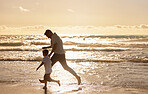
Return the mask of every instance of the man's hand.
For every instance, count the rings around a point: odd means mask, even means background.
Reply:
[[[49,54],[48,56],[50,59],[51,54]]]
[[[42,49],[52,48],[50,47],[52,46],[47,46],[49,47],[42,47]]]
[[[42,47],[42,49],[46,49],[48,47]]]

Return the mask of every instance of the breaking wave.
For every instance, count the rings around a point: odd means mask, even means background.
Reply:
[[[10,42],[12,43],[8,42],[2,42],[4,43],[0,43],[0,46],[21,46],[25,44],[22,42]]]
[[[15,48],[10,49],[6,48],[8,49],[0,49],[0,51],[39,51],[39,49],[27,49]]]
[[[101,60],[91,59],[67,59],[67,61],[76,62],[98,62],[96,63],[101,62],[105,62],[112,63],[125,62],[131,62],[144,63],[148,63],[148,59],[138,59],[134,60],[136,59],[126,60],[121,60],[123,59],[119,60],[121,59],[115,60],[103,60],[99,59]],[[42,59],[42,57],[38,57],[36,58],[30,58],[26,59],[28,58],[24,59],[16,59],[10,58],[4,59],[0,59],[0,61],[41,61]]]
[[[94,51],[107,52],[118,52],[123,51],[127,51],[130,49],[85,49],[81,48],[83,49],[72,48],[70,49],[65,49],[65,51]],[[38,51],[41,49],[34,49],[30,48],[30,49],[16,48],[3,48],[1,49],[0,50],[1,51]],[[49,50],[51,50],[50,48]]]

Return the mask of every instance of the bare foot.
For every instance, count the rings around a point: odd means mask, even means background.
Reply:
[[[45,83],[45,80],[40,80],[39,78],[40,83]]]
[[[43,89],[47,89],[46,85],[45,87],[44,85]]]
[[[77,77],[78,83],[79,86],[81,84],[81,80],[80,76]]]
[[[60,82],[60,80],[57,81],[57,82],[59,86],[61,85]]]

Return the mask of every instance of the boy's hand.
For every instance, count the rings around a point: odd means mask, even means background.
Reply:
[[[36,70],[37,71],[39,68],[36,69]]]
[[[36,71],[45,63],[42,62],[36,70]]]
[[[50,59],[51,54],[49,54],[48,56]]]

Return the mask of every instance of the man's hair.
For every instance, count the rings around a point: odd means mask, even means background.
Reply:
[[[48,29],[47,29],[44,34],[45,35],[50,34],[48,33],[52,33],[52,31]]]
[[[43,50],[43,53],[47,55],[48,55],[49,50],[48,52],[48,50]]]

